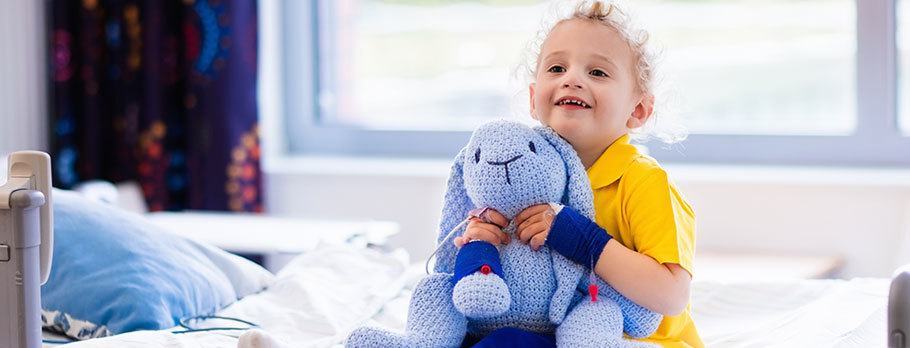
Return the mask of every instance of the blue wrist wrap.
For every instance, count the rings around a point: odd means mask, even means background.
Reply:
[[[485,264],[490,266],[492,272],[502,277],[503,273],[498,249],[493,244],[483,241],[473,241],[464,245],[457,253],[454,269],[454,274],[451,280],[453,284],[458,282],[460,279],[477,271]]]
[[[547,246],[569,259],[591,269],[596,264],[604,248],[612,237],[602,228],[595,223],[572,208],[565,205],[557,215],[552,225],[545,244]]]

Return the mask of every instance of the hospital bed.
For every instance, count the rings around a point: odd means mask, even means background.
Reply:
[[[287,347],[330,347],[340,345],[350,330],[361,325],[376,325],[403,330],[411,291],[424,272],[422,267],[408,266],[404,259],[390,254],[348,246],[327,246],[316,251],[299,256],[281,270],[268,290],[245,298],[225,308],[219,315],[244,319],[255,323]],[[886,328],[888,279],[855,279],[851,280],[795,280],[748,283],[694,282],[692,294],[693,317],[708,347],[881,347],[886,345]],[[147,347],[236,347],[238,333],[209,332],[182,334],[169,333],[175,330],[134,332],[67,345],[74,347],[116,347],[135,346],[138,342]]]
[[[131,332],[65,344],[72,347],[238,347],[238,338],[246,328],[255,327],[285,347],[338,347],[350,331],[362,325],[377,325],[398,329],[404,328],[411,291],[419,279],[424,276],[422,261],[412,264],[403,251],[378,249],[351,243],[347,240],[321,241],[292,259],[269,279],[264,289],[247,295],[219,310],[217,316],[236,320],[217,319],[201,320],[193,324],[196,329],[223,328],[219,330],[187,332],[186,328],[178,325],[160,330]],[[854,346],[858,347],[903,346],[906,321],[909,273],[901,273],[894,281],[890,279],[818,280],[776,280],[722,282],[694,280],[692,291],[692,315],[707,346],[736,347],[805,347]],[[22,341],[11,342],[24,336],[3,327],[0,332],[0,347],[26,346]],[[35,329],[34,315],[20,317],[17,328],[27,331]],[[63,337],[45,332],[43,346],[55,346]],[[20,219],[17,228],[23,228],[22,219],[10,215],[18,212],[6,210],[0,219]],[[30,273],[40,271],[39,257],[32,257]],[[1,306],[5,318],[10,319],[15,310]],[[27,218],[37,222],[40,218],[33,212]],[[27,298],[34,299],[37,293],[30,293]],[[39,228],[35,223],[24,228]],[[889,309],[889,292],[892,296]],[[3,285],[11,283],[5,279]]]

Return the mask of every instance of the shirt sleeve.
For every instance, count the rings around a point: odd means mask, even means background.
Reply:
[[[640,253],[650,256],[660,263],[676,263],[693,275],[693,259],[695,248],[695,215],[693,210],[670,181],[665,171],[658,167],[648,171],[628,192],[625,206],[632,236],[633,248]]]

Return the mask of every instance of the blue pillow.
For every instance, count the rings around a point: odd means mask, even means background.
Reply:
[[[49,280],[41,289],[44,327],[77,339],[86,339],[139,330],[156,330],[175,327],[181,318],[211,314],[246,295],[263,289],[272,278],[271,273],[253,263],[209,245],[187,239],[164,230],[138,215],[104,204],[91,201],[74,192],[54,190],[54,256]]]

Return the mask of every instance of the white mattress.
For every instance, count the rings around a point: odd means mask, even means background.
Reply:
[[[693,318],[706,345],[712,347],[886,347],[886,331],[887,299],[890,281],[885,279],[855,279],[850,281],[842,280],[791,280],[775,282],[739,283],[695,282],[692,294]]]
[[[404,327],[411,287],[423,276],[423,264],[406,267],[406,258],[399,253],[390,255],[348,247],[320,247],[316,251],[300,256],[278,273],[275,283],[267,291],[247,297],[224,310],[219,314],[255,322],[286,347],[327,347],[339,345],[351,329],[366,323],[400,329]],[[699,331],[708,346],[736,347],[885,346],[887,279],[857,279],[852,281],[828,280],[737,283],[695,282],[693,286],[693,316]],[[237,347],[236,332],[175,334],[165,331],[131,333],[67,345],[74,347]]]

